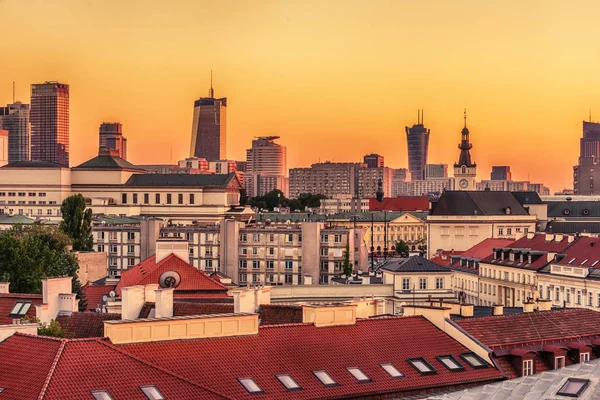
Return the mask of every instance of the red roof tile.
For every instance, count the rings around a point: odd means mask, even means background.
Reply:
[[[104,337],[104,321],[111,320],[121,320],[121,314],[115,313],[75,312],[70,315],[57,316],[56,320],[61,326],[65,334],[65,338],[79,338]]]
[[[162,273],[169,270],[176,271],[181,276],[181,282],[174,292],[174,297],[181,297],[182,293],[188,292],[195,295],[204,295],[217,294],[226,295],[228,289],[225,286],[211,278],[205,273],[191,265],[174,254],[170,254],[158,263],[156,261],[156,256],[154,255],[143,261],[135,267],[123,272],[116,289],[119,295],[122,288],[136,285],[157,284]],[[199,291],[203,293],[196,293]]]
[[[541,343],[546,344],[554,342],[569,342],[576,338],[600,336],[600,312],[586,309],[568,309],[557,311],[544,311],[511,315],[464,319],[456,321],[459,326],[485,345],[491,348],[508,347],[517,347],[526,344]]]
[[[84,294],[87,301],[88,310],[96,310],[97,308],[101,308],[103,301],[103,296],[109,294],[109,292],[115,290],[116,286],[114,285],[93,285],[88,281],[82,288]]]
[[[462,255],[463,251],[442,250],[444,251],[439,251],[435,256],[430,259],[430,261],[442,266],[449,266],[451,262],[451,256],[457,256]]]
[[[492,254],[494,248],[501,247],[507,247],[516,240],[510,239],[492,238],[488,238],[467,250],[463,252],[462,257],[482,259]]]
[[[10,317],[9,315],[15,305],[17,301],[30,301],[32,304],[29,309],[26,315],[30,317],[36,317],[36,312],[35,305],[42,304],[42,294],[27,294],[9,293],[7,294],[0,294],[0,325],[4,325],[11,324],[15,317]]]
[[[565,265],[569,265],[587,268],[593,267],[594,268],[600,268],[600,238],[584,237],[580,237],[570,246],[566,250],[561,253],[567,255],[558,264]]]
[[[369,198],[369,211],[429,211],[429,199],[426,197],[399,197],[397,198],[384,198],[382,202],[380,202],[374,198]]]
[[[275,374],[289,374],[303,388],[293,393],[293,399],[336,398],[384,393],[406,393],[427,388],[440,388],[471,382],[487,382],[503,378],[501,373],[493,367],[476,370],[465,364],[465,371],[450,372],[435,357],[450,354],[460,361],[459,354],[469,352],[466,348],[430,323],[423,316],[380,318],[357,321],[355,325],[318,328],[311,324],[282,325],[259,328],[259,335],[201,340],[171,341],[122,345],[118,347],[143,359],[212,388],[216,388],[237,399],[256,397],[247,393],[236,378],[252,377],[265,393],[264,398],[275,399],[290,399],[291,395],[276,378]],[[423,357],[438,371],[432,375],[421,375],[408,363],[407,358]],[[316,370],[326,370],[339,385],[325,388],[311,372]],[[381,368],[380,363],[392,363],[406,376],[402,379],[393,379]],[[346,367],[358,367],[373,381],[361,384],[347,371]],[[389,338],[390,340],[373,340],[375,333],[378,338]]]
[[[1,387],[5,389],[2,393],[2,400],[55,399],[90,399],[92,390],[107,390],[114,399],[148,400],[139,387],[145,385],[154,385],[168,399],[223,399],[228,398],[158,367],[141,360],[118,349],[106,341],[97,339],[58,339],[16,334],[0,343],[3,364],[0,370]]]

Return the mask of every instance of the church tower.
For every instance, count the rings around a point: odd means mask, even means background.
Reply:
[[[455,190],[476,190],[476,164],[472,162],[470,152],[472,145],[469,139],[469,131],[466,125],[466,109],[464,115],[464,127],[461,133],[461,141],[458,147],[461,150],[458,162],[454,164],[454,170]]]

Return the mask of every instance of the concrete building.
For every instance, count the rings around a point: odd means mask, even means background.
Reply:
[[[520,192],[535,192],[541,195],[549,195],[549,189],[541,183],[532,183],[528,181],[523,181],[501,180],[497,179],[495,180],[484,180],[476,183],[477,190],[505,191]]]
[[[418,122],[410,128],[407,126],[405,127],[407,143],[409,170],[411,176],[411,180],[421,180],[425,179],[425,166],[427,163],[429,138],[430,130],[424,127],[422,114],[419,112]]]
[[[119,157],[125,160],[127,159],[127,139],[123,136],[121,123],[117,122],[109,123],[105,122],[100,125],[99,132],[99,148],[113,149]]]
[[[214,161],[210,161],[209,164],[208,169],[215,172],[217,174],[226,174],[233,173],[237,172],[237,162],[232,160],[216,160]]]
[[[600,123],[583,121],[583,136],[580,140],[580,153],[578,163],[574,168],[574,180],[573,182],[575,195],[595,195],[600,194],[600,188],[597,188],[594,181],[600,178]]]
[[[455,190],[476,190],[476,164],[471,159],[470,150],[472,147],[469,136],[469,131],[466,125],[466,112],[465,110],[464,121],[464,127],[461,132],[461,141],[458,147],[460,150],[460,155],[457,163],[454,164],[454,172]]]
[[[419,180],[406,182],[402,182],[395,184],[392,194],[394,196],[427,196],[429,195],[438,196],[443,192],[447,190],[455,190],[455,179],[451,178],[447,178],[443,179],[435,179]]]
[[[392,182],[395,171],[391,168],[387,167],[376,168],[362,167],[358,169],[358,194],[359,198],[375,198],[378,188],[378,183],[381,179],[384,194],[391,195],[392,191]]]
[[[197,157],[190,157],[183,160],[178,161],[178,167],[181,169],[185,169],[194,170],[200,172],[205,172],[210,170],[209,163],[206,159]]]
[[[510,166],[492,166],[492,168],[490,180],[505,180],[509,181],[512,180],[512,174],[511,176]]]
[[[368,168],[383,168],[384,166],[384,157],[378,154],[372,154],[368,155],[365,155],[363,159],[363,163],[367,165]]]
[[[247,193],[249,197],[261,196],[275,189],[280,189],[287,197],[289,187],[288,176],[286,147],[274,142],[280,137],[278,136],[267,136],[263,137],[258,137],[252,141],[252,147],[246,151],[246,169],[244,177],[246,184]]]
[[[190,157],[196,157],[205,159],[211,161],[226,159],[226,124],[227,98],[215,98],[212,86],[212,75],[211,77],[211,84],[208,97],[202,97],[194,102],[194,111],[192,125],[190,152]]]
[[[448,178],[448,168],[447,164],[425,164],[425,175],[424,180],[434,179],[443,179]]]
[[[31,149],[30,114],[30,108],[28,104],[24,104],[19,101],[13,104],[9,104],[5,107],[0,107],[0,129],[8,130],[8,163],[22,161],[30,161]]]
[[[281,191],[285,197],[290,197],[289,192],[289,178],[281,175],[273,175],[258,173],[244,173],[244,187],[246,188],[248,197],[262,196],[276,189]]]
[[[5,165],[8,164],[9,152],[9,131],[0,129],[0,167]]]
[[[56,82],[45,82],[41,84],[31,84],[31,110],[30,114],[31,132],[31,160],[56,163],[69,168],[69,85]]]
[[[310,168],[294,168],[289,170],[289,196],[296,199],[301,193],[322,194],[330,198],[339,195],[356,195],[358,188],[358,169],[365,164],[355,163],[341,163],[326,162],[320,163],[312,164]]]

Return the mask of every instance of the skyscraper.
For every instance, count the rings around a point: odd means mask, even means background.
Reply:
[[[100,124],[99,133],[99,148],[104,148],[116,150],[119,157],[125,160],[127,159],[127,140],[122,133],[122,124],[118,122],[110,123],[105,123]]]
[[[580,140],[580,157],[593,157],[600,158],[600,123],[590,122],[583,121],[583,136]]]
[[[409,170],[412,180],[421,180],[425,179],[425,166],[427,163],[428,147],[430,130],[425,128],[423,124],[423,114],[421,109],[418,115],[418,123],[411,127],[413,128],[405,127],[407,140]]]
[[[378,154],[371,154],[369,155],[365,155],[363,161],[367,166],[369,168],[380,168],[384,167],[384,157]]]
[[[8,130],[8,163],[30,160],[31,139],[30,126],[30,108],[28,104],[24,104],[20,102],[16,102],[13,104],[8,104],[7,107],[0,107],[0,129]]]
[[[510,168],[510,166],[492,166],[491,179],[492,180],[511,180],[512,178]]]
[[[447,164],[425,164],[425,179],[442,179],[448,177],[448,168]]]
[[[454,174],[455,186],[457,190],[476,190],[476,184],[475,180],[476,176],[476,164],[471,159],[470,150],[472,147],[469,136],[469,131],[466,125],[466,109],[464,115],[464,127],[461,132],[461,141],[458,147],[460,150],[460,154],[458,162],[454,164]]]
[[[574,166],[574,194],[583,195],[596,195],[600,194],[600,185],[596,185],[594,182],[600,180],[600,123],[590,122],[583,121],[583,136],[580,140],[580,153],[578,165]]]
[[[195,101],[191,137],[190,156],[195,157],[204,158],[209,161],[226,159],[226,120],[227,98],[215,98],[212,83],[212,72],[211,74],[211,84],[208,97],[203,97]]]
[[[245,180],[247,192],[250,197],[263,195],[276,188],[283,191],[287,196],[288,188],[288,183],[287,156],[286,147],[274,142],[279,136],[256,137],[252,142],[252,147],[246,151],[246,167]]]
[[[56,82],[45,82],[41,84],[31,84],[31,111],[30,115],[31,131],[31,161],[49,161],[69,167],[69,85]]]

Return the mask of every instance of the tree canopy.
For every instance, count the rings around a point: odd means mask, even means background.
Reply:
[[[255,196],[249,200],[249,204],[253,207],[262,209],[272,211],[277,207],[285,207],[289,208],[293,211],[300,210],[298,211],[303,211],[307,208],[313,208],[320,207],[320,201],[327,198],[326,196],[319,194],[314,195],[307,193],[300,194],[300,196],[296,199],[290,199],[286,198],[281,190],[276,189],[262,196]]]
[[[86,211],[85,199],[80,193],[66,198],[61,205],[61,211],[63,218],[59,228],[72,239],[73,251],[92,251],[93,247],[92,224],[92,210],[88,208]]]

